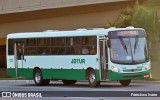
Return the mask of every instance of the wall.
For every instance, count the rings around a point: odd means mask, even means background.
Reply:
[[[108,22],[113,20],[114,19],[115,19],[118,14],[119,10],[115,10],[113,11],[107,11],[91,13],[75,15],[64,16],[60,17],[50,18],[41,19],[25,21],[9,23],[6,23],[0,24],[0,31],[1,35],[5,36],[6,35],[10,33],[19,32],[37,31],[42,31],[54,29],[53,30],[61,29],[59,30],[68,29],[86,28],[93,27],[105,27]]]
[[[73,6],[86,5],[91,4],[106,3],[113,2],[128,1],[132,1],[130,0],[0,0],[0,14],[9,13],[21,12],[30,11],[44,9],[57,8],[68,7]]]

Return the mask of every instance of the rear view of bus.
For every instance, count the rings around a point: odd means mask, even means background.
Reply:
[[[150,64],[147,46],[147,41],[145,31],[142,29],[133,29],[129,30],[122,30],[110,31],[108,34],[109,41],[108,39],[110,57],[109,58],[110,60],[108,66],[109,64],[109,79],[112,80],[120,80],[120,83],[125,86],[130,84],[131,80],[134,79],[138,79],[149,78],[150,76]]]

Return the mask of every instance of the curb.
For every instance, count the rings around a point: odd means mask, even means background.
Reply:
[[[133,80],[130,82],[137,83],[160,83],[160,81],[152,81],[140,80]]]
[[[160,81],[134,80],[131,81],[132,83],[160,83]],[[0,82],[34,82],[34,80],[0,80]],[[88,81],[78,81],[78,82],[88,82]],[[108,81],[108,82],[115,82],[115,81]],[[117,81],[116,82],[117,82]]]
[[[0,82],[21,82],[19,81],[24,82],[34,82],[34,80],[0,80]]]

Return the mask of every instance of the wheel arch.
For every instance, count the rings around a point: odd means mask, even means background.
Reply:
[[[88,67],[86,70],[86,80],[88,80],[88,76],[90,71],[92,70],[96,71],[91,67]]]
[[[33,76],[34,78],[34,74],[36,70],[40,70],[41,72],[41,70],[37,65],[33,70]]]

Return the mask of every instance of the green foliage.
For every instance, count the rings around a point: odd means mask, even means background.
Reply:
[[[158,60],[159,59],[157,54],[159,53],[156,51],[159,46],[160,36],[160,18],[157,12],[159,9],[157,10],[152,6],[157,5],[159,5],[155,3],[160,2],[160,0],[149,0],[142,6],[139,5],[138,0],[137,1],[134,7],[128,7],[122,10],[119,15],[114,21],[109,23],[107,26],[107,28],[112,27],[116,27],[120,28],[122,27],[133,26],[139,28],[144,28],[147,34],[148,40],[149,40],[148,43],[150,54],[151,60],[154,61]],[[160,3],[159,4],[160,6]],[[147,6],[148,5],[150,6]],[[157,6],[156,7],[157,9]]]
[[[110,23],[106,26],[109,27],[124,27],[132,25],[131,24],[132,17],[133,11],[133,9],[128,7],[129,8],[126,8],[120,12],[120,14],[114,22],[108,22]]]
[[[143,5],[146,7],[150,8],[160,6],[160,0],[147,0]]]
[[[160,31],[160,29],[158,28],[160,24],[159,21],[160,18],[159,17],[157,14],[157,12],[152,9],[150,9],[140,6],[136,7],[138,8],[134,8],[134,12],[132,18],[131,26],[144,28],[146,30],[148,37],[150,41],[151,42],[155,40],[155,38],[160,34],[158,34]]]
[[[119,15],[115,21],[111,22],[107,25],[107,28],[112,27],[123,27],[132,26],[140,28],[144,28],[146,31],[149,41],[152,42],[158,39],[160,35],[160,27],[159,29],[160,23],[160,18],[155,10],[147,7],[141,6],[139,6],[138,0],[133,8],[129,7],[126,8],[121,11]]]

